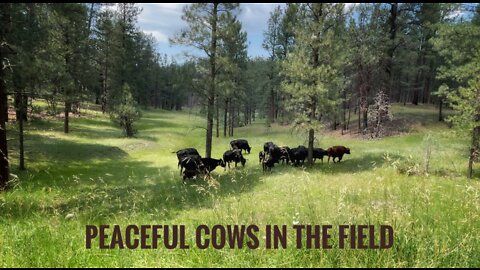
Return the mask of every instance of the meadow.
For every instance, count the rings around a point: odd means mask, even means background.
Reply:
[[[316,146],[326,148],[333,145],[345,145],[351,149],[352,155],[345,155],[341,163],[316,162],[312,168],[277,165],[269,172],[263,172],[258,162],[258,153],[266,141],[289,146],[306,145],[305,134],[277,124],[267,129],[262,119],[248,126],[235,129],[235,137],[213,137],[212,157],[220,158],[233,138],[246,138],[252,147],[245,166],[230,169],[216,168],[210,180],[189,180],[183,185],[174,151],[187,147],[196,147],[203,156],[205,149],[205,118],[192,111],[144,110],[142,119],[137,123],[138,135],[132,139],[124,138],[120,129],[113,125],[108,118],[96,110],[81,110],[81,117],[71,117],[71,134],[63,134],[62,118],[36,119],[26,124],[26,171],[18,171],[18,145],[16,127],[9,123],[9,143],[12,174],[16,175],[9,190],[0,194],[0,267],[480,267],[480,173],[477,165],[473,181],[466,178],[469,138],[459,134],[438,121],[434,106],[410,106],[394,105],[393,116],[405,126],[402,134],[369,141],[352,135],[341,136],[338,131],[317,134]],[[258,249],[195,249],[195,228],[201,224],[255,224],[262,228],[266,225],[321,224],[352,224],[391,225],[394,230],[394,243],[391,249],[338,249],[336,237],[332,237],[333,249],[296,249],[294,235],[289,233],[287,249],[267,249],[261,244]],[[91,249],[85,249],[85,228],[87,224],[118,224],[125,227],[129,224],[185,224],[191,249],[126,249],[102,250],[96,245]],[[259,237],[262,242],[264,232],[260,231]]]

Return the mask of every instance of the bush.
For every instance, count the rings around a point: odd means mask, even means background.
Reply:
[[[392,121],[393,117],[391,111],[391,107],[388,96],[384,92],[382,89],[377,94],[374,99],[374,104],[370,105],[368,111],[368,118],[370,130],[369,135],[372,138],[378,138],[386,136],[387,130],[386,132],[385,123],[388,121]]]
[[[141,113],[136,102],[133,98],[130,87],[126,84],[124,84],[121,91],[119,96],[115,100],[114,104],[113,109],[110,113],[110,117],[114,123],[118,124],[123,129],[124,133],[127,137],[133,137],[137,131],[134,129],[133,124],[136,121],[141,118]]]

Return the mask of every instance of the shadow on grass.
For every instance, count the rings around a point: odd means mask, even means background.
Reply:
[[[212,207],[217,198],[250,191],[259,183],[257,176],[241,177],[240,175],[246,176],[247,172],[237,170],[226,175],[213,175],[220,184],[215,188],[201,177],[195,180],[189,178],[184,185],[178,171],[168,167],[153,167],[148,163],[124,160],[105,162],[96,166],[77,166],[70,169],[75,172],[75,176],[51,178],[46,178],[30,192],[37,194],[38,198],[34,199],[24,199],[18,196],[13,200],[7,200],[0,204],[3,219],[19,220],[39,216],[45,217],[54,216],[65,217],[72,213],[79,218],[91,222],[106,222],[112,218],[121,217],[134,217],[139,214],[144,218],[150,216],[156,220],[160,220],[172,218],[181,211],[193,208],[208,208]],[[42,199],[50,193],[55,197],[49,199]],[[42,178],[42,173],[34,178]],[[31,179],[35,181],[42,181],[39,179]]]
[[[25,139],[25,148],[27,152],[26,156],[27,160],[27,168],[32,162],[36,168],[38,162],[50,164],[49,168],[56,165],[62,165],[64,168],[77,163],[86,163],[91,160],[102,159],[117,159],[126,157],[128,154],[118,147],[98,144],[80,143],[49,136],[43,135],[26,134]],[[15,158],[18,151],[18,143],[8,145],[11,148],[12,158]]]
[[[83,220],[100,222],[115,217],[151,216],[156,219],[165,219],[170,218],[180,211],[192,208],[211,207],[217,198],[253,190],[261,175],[242,168],[220,175],[213,173],[215,185],[201,177],[195,180],[189,178],[184,185],[178,169],[167,166],[157,167],[153,163],[132,160],[125,151],[119,148],[97,144],[85,144],[47,136],[29,135],[36,143],[32,146],[32,159],[38,160],[27,172],[17,172],[20,178],[18,186],[13,186],[7,193],[7,200],[0,200],[0,210],[3,219],[16,221],[36,217],[48,218],[56,216],[62,218],[72,213]]]
[[[288,168],[300,170],[305,169],[312,172],[320,171],[324,173],[330,174],[349,173],[355,173],[359,172],[372,170],[376,167],[381,167],[384,163],[384,155],[380,153],[376,154],[365,154],[360,157],[356,156],[351,157],[351,155],[344,155],[342,161],[340,162],[333,163],[331,158],[329,163],[328,161],[327,163],[328,157],[324,157],[323,163],[318,158],[311,169],[308,165],[307,159],[304,164],[296,167],[291,164],[275,164],[275,166],[272,170],[273,174],[280,167],[282,171]],[[394,159],[402,156],[399,155],[390,154],[390,158]],[[261,169],[260,165],[256,164],[260,167]]]
[[[264,175],[255,155],[251,155],[245,168],[241,167],[229,170],[226,174],[213,173],[214,181],[205,181],[201,178],[196,180],[190,179],[184,184],[177,168],[166,166],[156,166],[152,163],[132,160],[126,152],[117,147],[95,144],[86,144],[52,137],[37,135],[27,135],[37,143],[29,146],[32,158],[38,161],[30,172],[20,174],[20,188],[12,188],[16,194],[8,194],[7,199],[0,202],[0,210],[3,219],[16,221],[36,217],[48,219],[55,216],[63,218],[72,213],[78,219],[90,222],[108,222],[117,217],[150,217],[155,220],[165,220],[175,217],[179,212],[190,209],[211,208],[220,198],[251,191],[259,184]],[[383,162],[383,154],[346,155],[341,163],[316,163],[311,170],[320,170],[326,173],[350,173],[373,169],[373,164],[380,166]],[[279,165],[286,167],[281,170],[301,169]],[[218,172],[224,168],[216,168]],[[171,159],[176,159],[173,154]]]

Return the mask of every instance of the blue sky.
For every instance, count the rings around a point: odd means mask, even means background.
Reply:
[[[193,47],[188,47],[177,45],[170,45],[168,39],[172,37],[183,28],[188,26],[181,18],[183,7],[189,4],[173,3],[146,3],[144,4],[138,4],[143,10],[139,16],[137,25],[143,31],[154,36],[157,41],[157,52],[161,54],[166,54],[170,57],[174,57],[177,62],[184,62],[186,58],[184,55],[185,52],[196,55],[204,55]],[[263,33],[267,28],[267,23],[271,13],[279,4],[283,9],[286,3],[241,3],[238,18],[242,23],[243,30],[247,32],[248,46],[248,55],[253,58],[257,56],[268,57],[267,51],[262,48],[263,37]],[[347,3],[346,8],[351,7],[355,3]],[[453,15],[459,15],[458,12]]]
[[[185,22],[181,19],[182,9],[187,4],[149,3],[147,4],[138,4],[143,10],[139,17],[137,26],[146,33],[151,34],[157,39],[157,51],[161,54],[166,54],[174,58],[179,62],[183,62],[185,59],[183,52],[195,53],[195,49],[191,47],[187,47],[176,45],[170,45],[168,39],[187,26]],[[261,56],[266,57],[268,53],[262,47],[263,37],[263,33],[267,28],[267,22],[271,11],[278,5],[285,6],[285,4],[276,4],[272,3],[264,4],[259,3],[257,4],[251,4],[240,4],[241,13],[240,11],[238,18],[242,23],[243,30],[247,32],[248,46],[248,55],[251,57]]]

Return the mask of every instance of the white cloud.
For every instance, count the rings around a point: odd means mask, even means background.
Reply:
[[[173,53],[174,48],[169,45],[168,39],[171,38],[183,28],[188,26],[181,18],[184,6],[189,4],[165,3],[144,3],[139,5],[143,9],[138,19],[138,26],[143,31],[154,36],[157,40],[159,44],[158,48],[160,53]],[[248,53],[252,56],[265,55],[266,51],[261,48],[261,44],[263,40],[263,33],[267,28],[267,24],[270,13],[279,5],[283,6],[286,4],[262,3],[251,3],[247,4],[240,4],[240,11],[238,18],[242,24],[243,30],[247,32],[247,36],[249,45]],[[189,51],[193,52],[196,49],[190,48]]]
[[[250,4],[241,4],[241,12],[238,17],[247,33],[263,33],[263,31],[267,29],[268,18],[270,17],[270,13],[279,5],[283,6],[286,4],[265,4],[254,3]]]
[[[160,3],[152,4],[148,3],[146,4],[138,4],[143,8],[142,12],[139,16],[138,25],[144,32],[153,34],[152,35],[156,38],[159,43],[164,43],[168,44],[168,38],[172,37],[184,27],[186,27],[186,23],[181,18],[183,7],[187,4],[178,4]]]
[[[163,43],[167,44],[169,43],[167,35],[159,31],[155,30],[142,30],[147,34],[151,34],[159,43]]]

